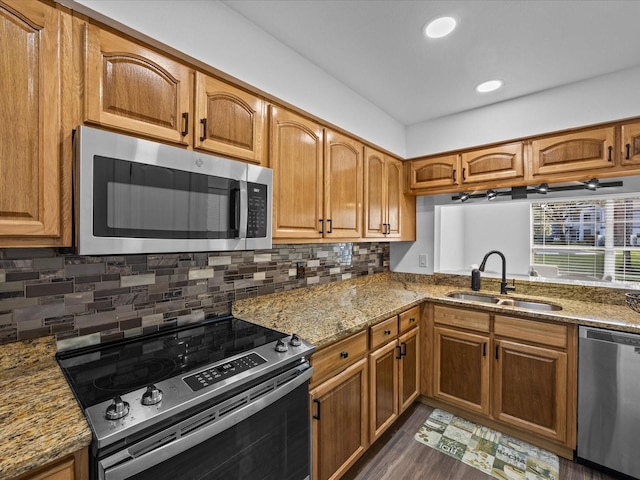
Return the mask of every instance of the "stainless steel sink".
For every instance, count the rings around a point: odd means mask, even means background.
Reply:
[[[452,292],[447,295],[448,297],[461,300],[489,303],[504,306],[512,306],[518,308],[533,310],[550,311],[555,311],[562,310],[561,306],[555,304],[544,302],[525,300],[514,298],[508,298],[465,292]]]
[[[489,303],[498,303],[499,299],[495,297],[491,296],[471,293],[459,292],[448,293],[448,297],[462,300]]]

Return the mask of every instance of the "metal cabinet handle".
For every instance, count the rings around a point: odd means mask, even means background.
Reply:
[[[611,162],[612,160],[612,154],[613,148],[614,147],[610,146],[608,148],[608,161]]]
[[[319,400],[315,399],[314,398],[313,403],[317,405],[316,409],[316,413],[312,415],[312,418],[318,420],[320,420],[320,414],[321,404]]]
[[[389,330],[384,330],[384,334],[386,335],[390,335],[391,333],[391,331]]]
[[[207,120],[208,119],[204,118],[200,120],[200,122],[202,125],[202,134],[200,138],[200,141],[205,141],[207,137]]]
[[[497,361],[499,358],[499,346],[496,346],[495,349],[495,357]]]
[[[456,175],[456,169],[453,169],[452,172],[452,179],[453,183],[456,183],[457,182]]]
[[[483,344],[483,357],[486,356],[487,351],[486,353],[487,345],[485,341]]]
[[[402,350],[400,346],[396,346],[397,354],[396,359],[401,359],[402,357]]]
[[[328,230],[327,232],[328,234],[332,233],[332,219],[327,219],[328,226]]]
[[[410,324],[411,323],[415,322],[415,318],[414,317],[410,317],[409,320]]]
[[[627,160],[630,159],[630,145],[628,142],[626,145],[626,158]]]
[[[404,342],[403,342],[400,344],[401,348],[401,356],[406,356],[407,354],[407,344]]]
[[[463,168],[462,173],[462,177],[463,181],[466,180],[466,168]]]
[[[183,126],[184,126],[183,130],[181,133],[182,136],[186,136],[188,132],[189,118],[189,113],[187,112],[185,112],[181,114],[184,122],[183,121]]]
[[[349,355],[347,351],[344,351],[340,353],[341,358],[345,359],[348,358]]]
[[[323,234],[324,232],[324,221],[323,219],[319,219],[320,227],[320,229],[318,233]]]

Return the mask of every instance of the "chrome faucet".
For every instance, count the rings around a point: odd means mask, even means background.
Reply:
[[[500,288],[500,294],[506,294],[510,291],[515,290],[515,285],[511,286],[507,285],[506,276],[506,259],[503,253],[496,250],[494,250],[487,253],[484,257],[480,265],[479,270],[484,273],[486,262],[489,256],[493,254],[496,254],[500,256],[502,260],[502,274]]]

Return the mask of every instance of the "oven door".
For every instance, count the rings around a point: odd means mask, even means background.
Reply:
[[[156,434],[98,461],[98,479],[103,480],[165,480],[188,479],[213,480],[225,479],[242,480],[309,480],[311,461],[308,385],[313,369],[309,367],[305,370],[289,371]]]

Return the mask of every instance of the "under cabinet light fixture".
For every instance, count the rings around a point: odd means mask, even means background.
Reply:
[[[618,181],[600,182],[596,177],[588,181],[581,182],[577,185],[559,185],[551,188],[547,183],[543,183],[536,187],[511,187],[509,190],[497,191],[493,189],[488,189],[483,193],[479,191],[475,193],[462,192],[457,195],[451,197],[452,200],[459,200],[464,203],[470,199],[486,199],[490,201],[500,196],[508,196],[512,199],[518,199],[527,198],[527,194],[538,194],[545,195],[551,192],[573,191],[584,190],[595,191],[602,188],[622,187],[624,182]]]

